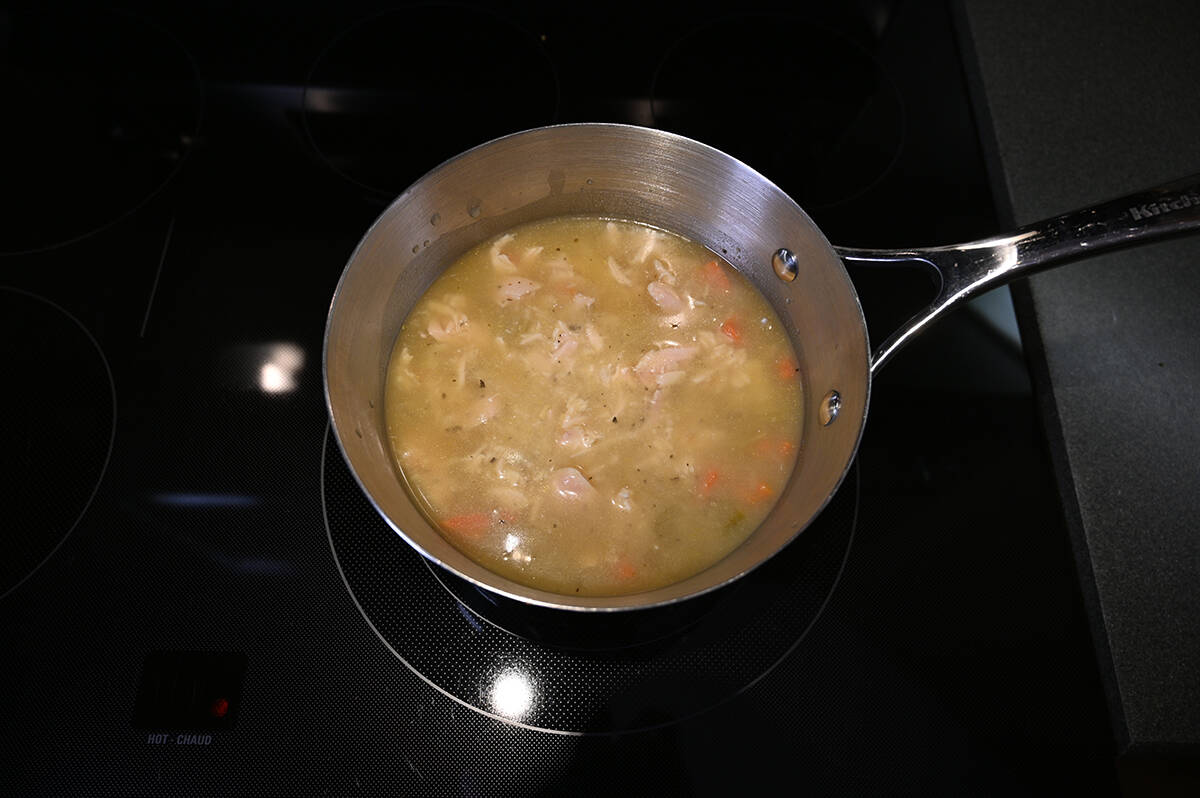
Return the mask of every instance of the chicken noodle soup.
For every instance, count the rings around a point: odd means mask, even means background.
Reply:
[[[776,314],[746,279],[704,247],[663,231],[628,222],[571,217],[533,223],[512,230],[468,252],[441,275],[407,317],[391,355],[386,390],[386,419],[393,453],[421,506],[451,543],[480,564],[517,582],[555,592],[599,596],[644,591],[679,581],[715,563],[738,545],[763,521],[790,476],[799,448],[801,389],[795,354]]]

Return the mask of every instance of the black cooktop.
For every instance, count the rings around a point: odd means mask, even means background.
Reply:
[[[281,7],[11,9],[0,13],[0,81],[10,102],[0,139],[6,220],[0,231],[0,335],[7,375],[0,426],[8,458],[0,601],[8,695],[0,792],[11,794],[715,794],[787,784],[821,794],[1115,792],[1111,735],[1058,502],[1019,346],[972,308],[957,313],[897,358],[876,380],[867,431],[852,475],[817,522],[775,560],[739,583],[670,613],[581,621],[502,603],[428,564],[385,527],[358,490],[329,435],[319,374],[324,320],[334,286],[357,240],[396,193],[443,159],[498,134],[557,122],[612,121],[661,127],[709,142],[750,163],[792,194],[836,243],[874,247],[959,241],[996,229],[950,11],[940,3],[861,2],[839,9],[751,3],[704,15],[623,4],[571,9],[549,4]],[[853,272],[875,341],[929,298],[925,278],[904,272]]]

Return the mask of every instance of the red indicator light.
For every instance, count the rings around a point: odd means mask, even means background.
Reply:
[[[229,703],[227,699],[223,698],[217,698],[210,707],[210,714],[217,718],[222,718],[227,714],[229,707]]]

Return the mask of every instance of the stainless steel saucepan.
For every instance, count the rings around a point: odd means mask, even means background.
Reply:
[[[669,604],[703,594],[739,578],[780,551],[814,519],[837,490],[854,457],[866,420],[873,374],[911,338],[962,301],[1019,276],[1087,254],[1200,228],[1200,175],[1065,215],[1004,235],[958,245],[916,250],[856,250],[833,247],[803,210],[768,179],[732,157],[703,144],[663,131],[612,124],[577,124],[535,129],[491,141],[445,162],[412,185],[374,222],[349,260],[332,301],[326,328],[324,363],[326,398],[336,439],[361,488],[394,531],[426,557],[483,588],[531,604],[576,611],[626,610]],[[755,284],[779,314],[799,357],[805,398],[800,458],[769,518],[739,547],[709,569],[672,585],[637,594],[608,597],[562,595],[524,586],[479,566],[445,540],[412,502],[389,448],[383,413],[385,371],[403,319],[442,270],[464,251],[518,224],[560,215],[594,215],[638,221],[679,233],[719,253]],[[940,290],[934,302],[872,352],[861,307],[842,261],[919,261],[940,275]]]

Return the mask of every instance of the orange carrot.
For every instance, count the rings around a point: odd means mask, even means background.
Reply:
[[[753,448],[753,453],[756,457],[764,459],[771,458],[786,460],[791,455],[795,448],[794,444],[786,439],[778,439],[767,437],[756,442]]]
[[[742,332],[739,323],[733,316],[724,321],[720,328],[721,332],[731,339],[736,344],[742,344]]]
[[[778,375],[781,380],[790,380],[796,378],[799,370],[797,364],[791,359],[787,357],[782,357],[776,363],[776,370]]]
[[[637,573],[637,569],[627,557],[621,556],[617,561],[614,567],[615,574],[620,581],[630,581]]]
[[[715,260],[711,260],[704,265],[702,275],[712,288],[722,293],[729,293],[732,289],[732,284],[729,276],[721,265]]]
[[[443,519],[441,525],[444,529],[457,535],[472,538],[479,537],[491,527],[491,519],[488,514],[479,512],[456,515]]]
[[[700,492],[702,496],[706,498],[711,494],[713,489],[720,480],[720,474],[716,468],[710,468],[703,476],[700,482]]]
[[[773,495],[772,489],[764,482],[759,482],[743,493],[743,497],[749,504],[758,504],[770,499]]]

